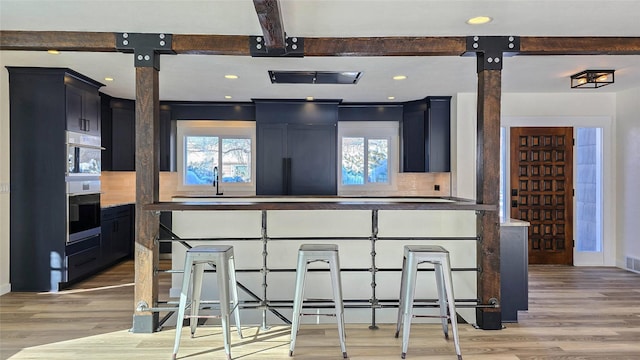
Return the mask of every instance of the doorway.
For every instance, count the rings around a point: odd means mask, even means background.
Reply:
[[[510,187],[508,193],[509,205],[511,217],[529,222],[529,264],[573,265],[573,127],[512,127],[510,131]]]

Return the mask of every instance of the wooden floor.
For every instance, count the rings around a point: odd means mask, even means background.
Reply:
[[[602,360],[607,359],[640,359],[640,275],[613,268],[544,267],[531,266],[530,271],[530,294],[529,311],[520,313],[520,322],[498,331],[477,330],[466,324],[460,326],[460,339],[463,356],[465,360],[560,359]],[[133,268],[130,260],[75,286],[73,290],[59,293],[11,293],[0,297],[0,359],[171,359],[175,328],[168,328],[155,334],[134,334],[127,332],[132,323],[133,303]],[[243,327],[244,339],[239,339],[236,332],[232,332],[232,354],[235,359],[288,359],[289,326],[275,326],[268,331],[262,331],[257,327]],[[356,324],[347,326],[347,348],[350,359],[400,359],[401,340],[393,337],[394,325],[384,325],[374,332],[365,325]],[[301,328],[296,347],[295,359],[342,359],[335,326],[306,325]],[[452,342],[443,339],[439,325],[413,325],[407,359],[456,360]],[[225,359],[219,327],[207,327],[198,330],[196,339],[191,339],[185,330],[178,359]],[[161,279],[162,287],[168,287],[168,279]]]

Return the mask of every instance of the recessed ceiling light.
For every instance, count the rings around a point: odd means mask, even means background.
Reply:
[[[229,74],[228,74],[224,76],[227,79],[237,79],[238,77],[237,75]]]
[[[51,49],[51,50],[46,51],[50,54],[57,55],[60,53],[58,52],[60,51],[56,50]]]
[[[227,99],[232,99],[232,96],[228,95],[225,95],[224,98]]]
[[[314,99],[315,98],[311,96],[307,96],[306,99],[308,101],[313,101]]]
[[[395,96],[388,96],[387,99],[390,100],[395,100]]]
[[[109,77],[105,77],[104,80],[110,82],[114,80],[113,78]]]
[[[487,16],[476,16],[478,17],[474,17],[467,20],[466,23],[472,25],[479,25],[488,23],[492,21],[492,18]]]
[[[392,79],[397,80],[404,80],[408,77],[405,75],[397,75],[392,77],[394,78]]]

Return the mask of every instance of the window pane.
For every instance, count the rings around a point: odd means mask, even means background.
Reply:
[[[388,139],[368,139],[368,182],[373,183],[388,183]]]
[[[251,139],[222,139],[222,166],[221,181],[223,182],[246,183],[251,182]]]
[[[186,146],[185,151],[186,164],[185,185],[198,185],[213,184],[213,170],[214,166],[218,166],[218,137],[204,136],[186,136],[185,139]]]
[[[359,184],[364,184],[364,138],[360,137],[355,138],[353,137],[342,137],[342,185]]]
[[[578,251],[583,252],[602,252],[601,224],[602,218],[601,207],[600,180],[602,172],[600,160],[601,142],[601,129],[597,128],[578,128],[577,133],[576,146],[574,152],[577,156],[576,187],[575,191],[576,197],[576,218],[577,223],[576,246]]]

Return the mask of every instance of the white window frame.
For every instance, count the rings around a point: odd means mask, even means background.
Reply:
[[[397,174],[399,171],[399,123],[392,121],[340,121],[338,124],[338,158],[337,171],[338,195],[375,195],[378,193],[385,193],[392,192],[397,190]],[[389,183],[374,183],[354,184],[342,185],[342,143],[344,137],[365,137],[365,142],[369,139],[388,139],[389,149],[387,163],[389,167],[388,173],[389,179]]]
[[[215,188],[211,185],[189,185],[185,184],[185,160],[186,156],[185,139],[188,136],[217,136],[221,140],[227,138],[246,138],[251,140],[251,178],[250,182],[242,183],[230,183],[220,182],[218,189],[226,195],[255,195],[256,187],[256,129],[255,122],[251,121],[223,120],[178,120],[177,125],[177,168],[179,179],[177,187],[179,191],[196,192],[203,194],[208,194],[215,195]],[[219,177],[221,180],[224,175],[220,172]]]

